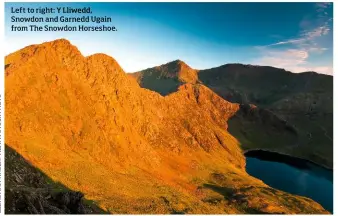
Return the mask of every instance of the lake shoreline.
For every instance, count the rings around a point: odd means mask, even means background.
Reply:
[[[281,153],[277,151],[269,150],[271,149],[267,149],[255,148],[257,149],[253,149],[243,150],[243,153],[246,158],[247,157],[246,155],[251,152],[259,152],[259,151],[267,153],[271,153],[279,155],[282,157],[288,157],[292,158],[296,160],[301,160],[305,162],[305,161],[307,162],[323,168],[330,171],[333,171],[333,168],[331,168],[325,165],[317,163],[311,160],[298,157],[289,154],[283,153]]]
[[[251,151],[246,151],[246,166],[245,168],[248,174],[262,181],[267,185],[273,188],[292,194],[309,198],[321,205],[321,206],[332,214],[333,212],[333,171],[324,167],[318,165],[308,160],[305,160],[288,155],[284,155],[276,152],[261,150],[253,150]]]

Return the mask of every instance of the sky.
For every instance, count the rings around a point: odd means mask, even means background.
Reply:
[[[333,4],[328,2],[316,3],[203,3],[119,3],[115,2],[95,3],[91,2],[77,3],[7,3],[5,5],[5,53],[8,54],[31,44],[36,44],[61,38],[67,39],[80,50],[82,54],[86,56],[96,53],[105,53],[115,58],[126,72],[133,72],[159,65],[178,59],[182,60],[195,69],[203,69],[215,67],[229,63],[238,63],[279,67],[296,73],[310,71],[333,75]],[[42,17],[59,15],[70,16],[70,14],[17,14],[11,13],[11,7],[30,7],[34,8],[43,7],[91,7],[92,12],[91,16],[108,16],[112,18],[112,23],[102,23],[98,25],[116,26],[117,32],[15,32],[10,30],[12,25],[23,25],[28,23],[11,23],[11,16]],[[78,23],[39,23],[39,25],[78,25]]]

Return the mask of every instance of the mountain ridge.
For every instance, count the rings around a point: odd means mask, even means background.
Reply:
[[[293,72],[284,68],[282,68],[266,65],[244,64],[246,63],[228,63],[222,64],[218,66],[214,66],[209,68],[201,69],[194,68],[192,67],[183,60],[179,59],[177,59],[175,60],[169,61],[160,65],[146,68],[146,69],[141,70],[132,72],[128,72],[128,74],[133,74],[138,73],[145,70],[156,68],[166,65],[171,64],[182,64],[196,71],[197,72],[207,70],[220,68],[232,66],[238,66],[255,68],[256,67],[261,68],[265,68],[276,69],[282,72],[286,72],[289,73],[302,75],[303,74],[312,73],[320,75],[333,77],[333,75],[329,74],[320,73],[315,71],[307,71],[297,72]]]
[[[276,68],[269,66],[258,66],[238,64],[226,64],[218,67],[201,70],[193,70],[197,77],[196,83],[200,83],[207,86],[224,99],[233,103],[246,104],[254,104],[261,110],[268,110],[271,114],[271,118],[278,117],[277,121],[281,122],[286,121],[298,132],[298,138],[293,140],[294,143],[301,143],[293,146],[285,142],[275,147],[272,146],[271,150],[301,158],[307,159],[326,167],[332,168],[333,164],[332,146],[333,124],[332,120],[333,106],[333,85],[332,76],[313,72],[293,73],[284,69]],[[166,95],[176,91],[179,86],[187,82],[177,82],[178,77],[164,78],[162,79],[159,75],[162,70],[160,65],[151,69],[143,70],[130,76],[137,77],[137,80],[141,87],[150,89],[158,92],[163,95]],[[242,130],[248,131],[257,130],[256,126],[242,118],[236,117],[229,121],[234,125],[233,135],[237,138],[241,140],[242,145],[245,150],[260,148],[269,150],[269,143],[258,145],[254,143],[265,143],[269,137],[259,137],[250,132],[248,140],[247,133],[238,132]],[[264,130],[268,130],[271,126],[264,126],[261,131],[257,131],[258,134],[265,134]],[[319,142],[323,142],[323,148],[315,144]],[[143,75],[147,78],[142,80]],[[151,75],[148,71],[152,71]],[[167,85],[163,85],[164,81]]]
[[[50,42],[13,53],[6,58],[5,81],[6,121],[5,130],[6,144],[54,180],[59,181],[70,189],[83,192],[86,199],[94,200],[104,210],[114,213],[274,213],[310,212],[327,213],[320,205],[308,198],[292,195],[269,187],[259,180],[248,175],[245,170],[245,159],[238,140],[227,132],[227,120],[239,110],[239,104],[227,102],[204,85],[187,83],[179,86],[179,90],[164,97],[153,91],[141,88],[138,83],[127,75],[113,58],[102,54],[85,57],[72,48],[66,41],[61,40],[56,43]],[[297,205],[287,204],[288,199],[294,199]]]

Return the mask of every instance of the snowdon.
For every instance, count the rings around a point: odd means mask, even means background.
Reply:
[[[18,17],[12,16],[11,18],[11,22],[43,22],[43,17],[34,17],[36,16],[28,17]]]
[[[44,31],[77,31],[77,27],[75,26],[67,26],[69,25],[61,26],[53,26],[45,25],[44,27]]]

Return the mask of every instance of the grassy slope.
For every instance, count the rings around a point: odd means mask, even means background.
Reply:
[[[186,213],[245,213],[256,214],[289,212],[288,208],[293,212],[318,213],[318,210],[312,207],[304,206],[304,202],[309,205],[314,202],[309,199],[296,196],[290,196],[289,194],[267,187],[263,184],[259,183],[248,185],[242,183],[246,182],[246,176],[240,176],[232,171],[225,174],[221,173],[213,173],[205,179],[201,176],[191,179],[191,183],[198,185],[194,195],[194,198],[183,193],[173,191],[171,188],[163,185],[154,185],[152,191],[154,195],[145,197],[138,195],[138,198],[133,199],[120,197],[111,197],[111,200],[103,201],[113,203],[109,209],[113,213],[171,213],[175,214]],[[65,210],[61,208],[59,203],[58,194],[62,194],[72,192],[71,190],[60,183],[51,179],[38,169],[34,167],[22,157],[14,150],[7,146],[5,150],[6,158],[5,182],[6,186],[5,209],[7,214],[56,213],[66,214]],[[100,209],[94,201],[83,199],[82,204],[85,210],[84,212],[72,212],[75,213],[84,213],[105,214],[106,212]],[[39,202],[44,206],[40,210]],[[281,206],[276,206],[275,202],[281,204]],[[295,208],[297,204],[301,205]]]

